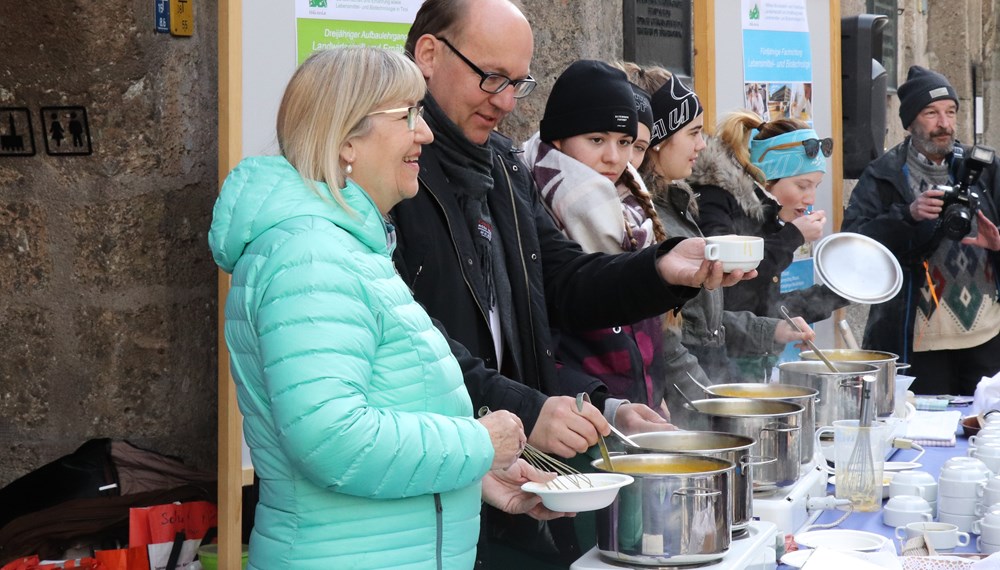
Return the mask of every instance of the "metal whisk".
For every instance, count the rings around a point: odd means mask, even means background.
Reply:
[[[554,472],[561,476],[545,484],[547,488],[567,490],[571,488],[593,488],[593,484],[587,476],[569,465],[558,460],[530,445],[526,445],[522,453],[522,457],[535,468],[543,471]]]
[[[873,408],[871,398],[871,390],[876,378],[867,375],[863,380],[861,398],[861,411],[857,436],[854,447],[845,469],[845,481],[838,475],[837,480],[838,487],[844,484],[845,498],[850,499],[856,510],[876,510],[881,496],[882,481],[876,481],[871,439]]]
[[[547,483],[545,488],[567,490],[574,488],[593,488],[593,484],[587,476],[569,465],[560,461],[529,444],[525,444],[521,457],[535,468],[541,471],[556,473],[558,477]],[[478,411],[478,416],[483,417],[491,413],[487,406],[482,406]]]

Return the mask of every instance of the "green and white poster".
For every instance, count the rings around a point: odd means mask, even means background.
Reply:
[[[408,31],[423,0],[295,0],[297,62],[301,63],[314,51],[341,45],[366,45],[402,51]]]

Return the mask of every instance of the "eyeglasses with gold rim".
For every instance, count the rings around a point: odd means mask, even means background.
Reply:
[[[399,113],[406,112],[406,116],[407,126],[410,131],[414,131],[416,127],[416,121],[418,117],[422,117],[424,109],[424,105],[416,105],[407,107],[390,109],[370,112],[365,116],[369,116],[383,114]]]

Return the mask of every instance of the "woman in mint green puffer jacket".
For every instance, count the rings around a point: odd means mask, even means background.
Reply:
[[[395,272],[391,261],[392,233],[382,215],[416,185],[416,171],[409,164],[431,133],[416,112],[407,108],[380,110],[390,103],[415,105],[423,93],[423,81],[415,67],[398,55],[365,48],[314,56],[293,77],[279,111],[278,131],[284,157],[247,158],[228,176],[216,204],[209,240],[215,260],[233,278],[225,309],[225,334],[247,441],[261,487],[250,547],[250,567],[258,570],[374,568],[440,569],[472,568],[477,541],[482,479],[495,464],[493,430],[475,419],[461,370],[447,342]],[[324,124],[344,123],[337,174],[307,176],[311,158],[302,151],[324,147],[322,142],[298,141],[303,121],[324,120],[314,112],[332,114]],[[417,91],[385,86],[386,76],[404,74]],[[323,97],[347,100],[363,109],[339,114]],[[345,77],[376,77],[352,92]],[[517,431],[511,453],[506,453],[506,465],[513,461],[523,432]],[[396,182],[382,185],[379,174]],[[310,163],[319,172],[329,165]]]

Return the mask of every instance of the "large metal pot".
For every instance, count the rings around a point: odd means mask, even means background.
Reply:
[[[623,455],[614,459],[614,471],[630,474],[635,480],[621,489],[611,505],[596,512],[597,545],[601,555],[613,561],[639,565],[668,566],[710,563],[723,558],[731,543],[730,515],[731,511],[729,486],[734,467],[732,462],[716,458],[690,455],[654,454]],[[596,460],[591,464],[599,470],[603,465],[603,460]]]
[[[761,383],[733,383],[708,386],[706,392],[713,397],[744,398],[759,400],[777,400],[795,403],[803,406],[802,425],[807,433],[803,433],[800,441],[801,449],[801,462],[805,464],[813,460],[814,446],[809,426],[815,425],[815,407],[817,402],[818,390],[812,387],[787,384]]]
[[[824,355],[833,362],[835,367],[842,362],[862,363],[874,365],[879,369],[876,375],[876,390],[872,397],[876,407],[876,413],[880,418],[889,416],[895,411],[895,380],[897,368],[909,367],[909,364],[897,364],[898,357],[895,353],[858,349],[821,349]],[[799,356],[804,360],[820,360],[812,351],[804,351]]]
[[[876,374],[878,369],[875,365],[855,362],[838,362],[834,364],[839,372],[833,372],[822,362],[818,360],[787,362],[779,364],[779,384],[784,385],[806,386],[818,390],[819,398],[815,411],[815,423],[811,425],[803,424],[809,433],[807,439],[813,440],[811,434],[819,427],[832,425],[833,421],[843,419],[860,419],[861,384],[863,376]]]
[[[741,398],[696,399],[693,403],[698,413],[692,414],[691,429],[738,434],[753,438],[757,441],[751,449],[752,455],[777,459],[774,463],[765,464],[752,471],[752,478],[755,492],[762,492],[793,484],[799,477],[801,465],[802,414],[804,408],[798,404],[774,400],[757,400]]]
[[[626,452],[630,454],[657,453],[678,453],[713,457],[732,462],[735,466],[730,487],[733,510],[731,524],[733,535],[740,535],[747,528],[753,515],[752,506],[752,465],[759,464],[759,458],[750,456],[750,449],[756,441],[752,437],[727,433],[688,431],[665,431],[634,434],[629,437],[640,446],[639,450],[626,445]]]

